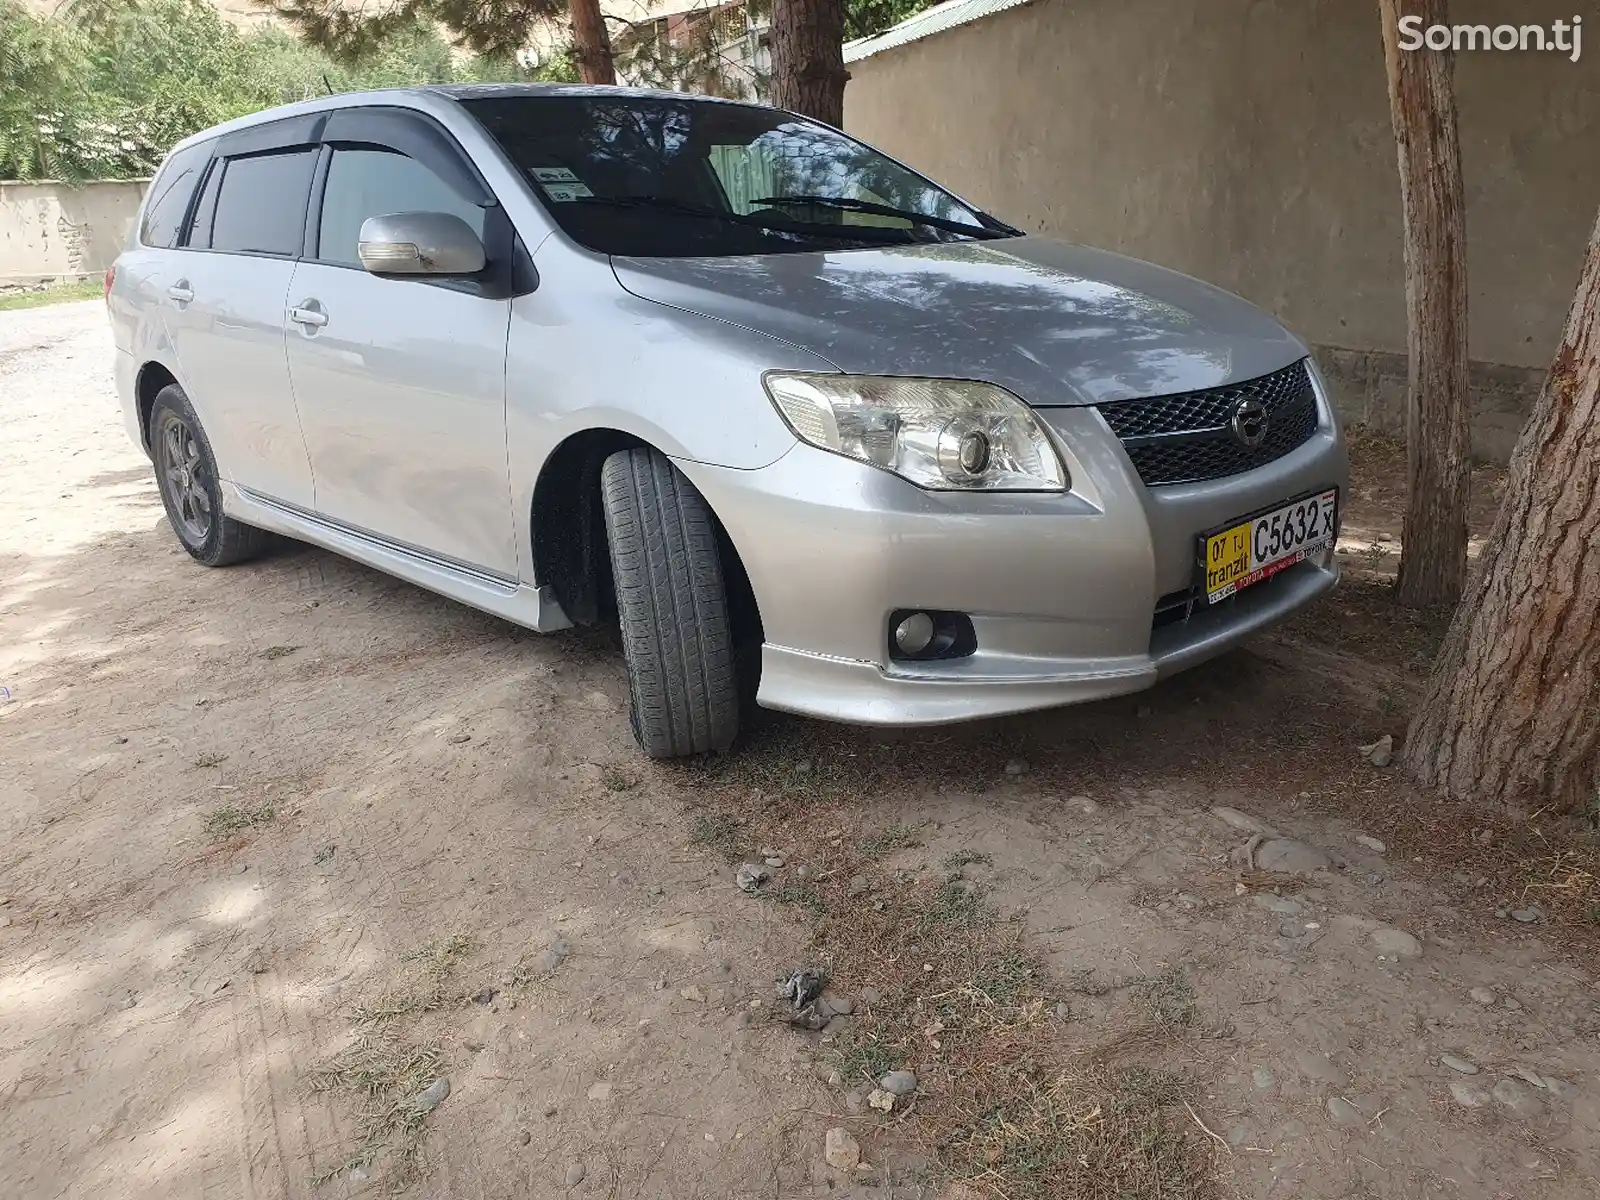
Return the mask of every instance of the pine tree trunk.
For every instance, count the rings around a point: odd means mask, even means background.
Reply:
[[[1457,602],[1466,577],[1469,429],[1468,324],[1464,197],[1453,83],[1453,52],[1399,49],[1398,21],[1403,15],[1421,15],[1424,27],[1448,22],[1448,0],[1379,0],[1403,204],[1409,357],[1407,416],[1408,495],[1396,597],[1410,608]]]
[[[775,0],[772,21],[772,105],[805,115],[838,127],[843,125],[843,91],[849,76],[844,66],[842,52],[845,10],[843,0]]]
[[[1512,458],[1505,501],[1474,579],[1449,631],[1404,748],[1404,764],[1420,782],[1457,800],[1467,798],[1522,807],[1549,803],[1565,809],[1593,798],[1600,781],[1600,508],[1600,222],[1598,218],[1560,349]]]
[[[616,80],[612,50],[607,27],[598,0],[569,0],[569,11],[573,36],[574,52],[582,83],[595,85],[614,85]]]

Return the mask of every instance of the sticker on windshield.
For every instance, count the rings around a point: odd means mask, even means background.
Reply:
[[[563,167],[531,167],[528,171],[540,185],[551,200],[557,202],[567,202],[593,196],[592,192],[570,169]]]

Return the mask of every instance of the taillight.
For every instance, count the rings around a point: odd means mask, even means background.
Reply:
[[[108,300],[114,284],[116,273],[116,268],[114,264],[107,268],[104,274],[104,290],[105,298]]]

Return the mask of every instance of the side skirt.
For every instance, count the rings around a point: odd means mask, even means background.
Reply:
[[[261,494],[224,479],[222,486],[225,513],[239,521],[316,545],[536,632],[546,633],[572,627],[550,587],[531,586],[394,542]]]

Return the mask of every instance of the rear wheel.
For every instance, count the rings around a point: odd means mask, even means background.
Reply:
[[[609,455],[602,470],[602,499],[630,686],[632,728],[641,747],[651,758],[668,758],[728,749],[739,731],[739,703],[728,604],[714,518],[703,498],[662,453],[638,446]]]
[[[158,484],[171,527],[188,553],[205,566],[225,566],[259,554],[269,536],[266,532],[231,519],[224,514],[215,459],[196,414],[183,391],[175,384],[164,387],[156,396],[151,413],[149,438]]]

